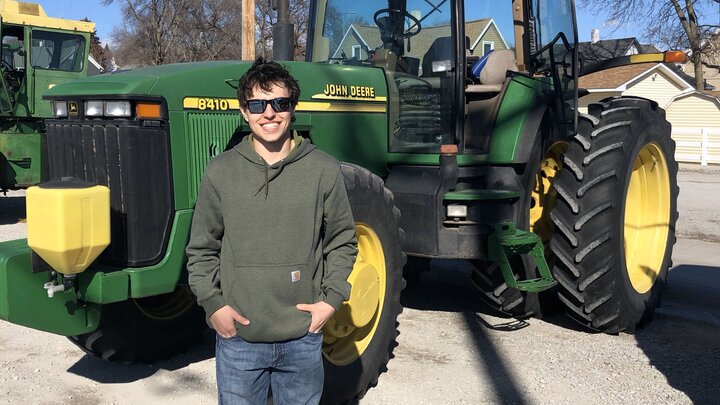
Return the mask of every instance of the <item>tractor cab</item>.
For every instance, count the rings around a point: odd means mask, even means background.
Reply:
[[[572,1],[505,1],[505,8],[492,1],[469,2],[437,0],[373,0],[358,2],[339,0],[319,0],[314,2],[307,58],[312,62],[382,68],[387,75],[389,114],[389,151],[399,153],[439,153],[441,145],[456,144],[460,154],[484,154],[489,153],[499,106],[511,78],[516,76],[539,77],[568,105],[554,105],[565,122],[573,121],[568,107],[575,105],[574,81],[577,76],[576,31]]]
[[[53,117],[52,104],[42,98],[54,85],[87,76],[90,36],[94,29],[94,23],[48,17],[40,4],[13,0],[1,0],[0,6],[0,190],[26,187],[48,180],[49,170],[43,119]]]
[[[0,64],[0,112],[2,116],[29,117],[52,117],[51,105],[41,99],[48,89],[61,82],[86,76],[89,47],[89,33],[94,29],[94,24],[82,21],[74,21],[48,17],[41,13],[42,9],[38,7],[37,11],[29,10],[30,6],[19,7],[16,2],[4,2],[0,11],[0,33],[2,48]]]

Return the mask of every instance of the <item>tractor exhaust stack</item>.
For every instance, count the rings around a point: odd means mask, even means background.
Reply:
[[[273,9],[277,10],[278,14],[277,22],[273,27],[273,60],[294,60],[294,26],[290,20],[289,9],[289,0],[273,0]]]

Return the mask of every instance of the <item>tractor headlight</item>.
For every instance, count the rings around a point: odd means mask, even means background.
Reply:
[[[105,103],[104,112],[105,116],[112,117],[131,117],[132,113],[131,105],[129,101],[106,101]]]
[[[103,101],[96,101],[86,101],[85,104],[84,114],[88,117],[102,117],[104,112],[104,105]]]
[[[467,217],[467,207],[466,205],[456,204],[451,204],[447,206],[447,216],[451,218],[463,218]]]
[[[68,113],[67,106],[67,102],[65,101],[53,101],[53,112],[55,117],[58,118],[63,117],[67,117]]]

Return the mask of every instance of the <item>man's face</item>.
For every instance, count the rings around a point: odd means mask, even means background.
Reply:
[[[270,100],[278,98],[285,98],[289,97],[289,92],[285,87],[281,86],[273,85],[268,93],[257,87],[254,90],[250,100],[266,100],[267,104],[264,110],[260,113],[252,113],[247,106],[241,110],[244,118],[248,123],[254,135],[267,143],[282,142],[286,139],[284,136],[288,131],[293,113],[291,109],[284,112],[276,112],[271,105]]]

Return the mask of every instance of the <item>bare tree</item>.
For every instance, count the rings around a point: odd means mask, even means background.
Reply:
[[[90,54],[99,64],[104,57],[103,53],[104,51],[103,47],[99,38],[97,34],[97,29],[94,29],[90,37]],[[80,21],[92,22],[87,17]]]
[[[158,65],[168,63],[239,58],[241,49],[240,37],[241,31],[241,9],[237,0],[104,0],[104,4],[110,4],[116,1],[122,1],[121,8],[123,23],[113,29],[113,37],[116,44],[115,56],[121,65],[132,66]]]
[[[256,1],[256,21],[258,36],[256,43],[256,52],[258,56],[262,56],[268,58],[272,58],[272,26],[277,20],[277,13],[270,8],[270,1]],[[304,60],[306,53],[309,12],[309,0],[290,0],[290,19],[294,26],[294,40],[295,60]]]
[[[716,15],[709,10],[717,10],[720,5],[720,0],[617,0],[603,1],[581,0],[579,6],[594,11],[604,11],[608,13],[609,19],[618,24],[639,24],[645,28],[645,39],[670,49],[689,49],[689,57],[694,66],[695,80],[695,87],[700,90],[704,89],[703,66],[720,70],[718,59],[719,25],[707,20],[708,16]]]

